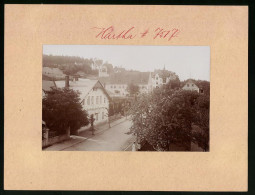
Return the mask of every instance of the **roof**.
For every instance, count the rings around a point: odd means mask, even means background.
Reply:
[[[188,83],[195,84],[195,81],[191,80],[193,79],[189,79],[184,83],[187,84],[187,83],[190,84]]]
[[[153,79],[157,73],[159,76],[159,77],[163,78],[164,77],[170,77],[170,79],[175,79],[176,78],[176,74],[173,72],[166,70],[164,70],[156,69],[152,74]]]
[[[86,79],[80,78],[78,79],[80,80],[76,81],[69,80],[69,87],[72,89],[80,92],[81,97],[84,97],[95,87],[101,88],[108,97],[110,100],[110,97],[106,90],[105,89],[102,85],[98,80]],[[55,81],[57,87],[62,88],[66,87],[65,86],[65,81]]]
[[[194,87],[198,87],[197,88],[199,87],[195,84],[197,83],[191,79],[188,79],[185,83],[182,88],[185,88],[186,86],[186,84],[194,84],[193,88]]]
[[[99,79],[102,84],[126,84],[133,83],[138,85],[139,84],[147,84],[148,82],[150,73],[148,72],[130,71],[123,71],[125,72],[120,72],[111,74],[109,77],[105,77],[99,78]]]
[[[50,81],[44,80],[42,82],[42,87],[43,91],[50,91],[51,89],[51,87],[56,87],[56,83],[54,81]]]
[[[48,71],[54,74],[63,74],[64,76],[64,73],[58,68],[47,67],[43,67],[43,72],[46,71]]]

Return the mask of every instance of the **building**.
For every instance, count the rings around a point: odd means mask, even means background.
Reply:
[[[139,86],[140,93],[147,93],[149,89],[148,86],[149,77],[150,73],[149,72],[129,71],[122,71],[124,72],[119,72],[111,74],[109,77],[99,78],[100,82],[104,85],[105,89],[110,92],[111,96],[116,97],[124,97],[129,96],[128,87],[128,85],[132,83]]]
[[[71,81],[67,75],[65,81],[57,81],[55,82],[58,88],[68,87],[72,89],[80,92],[80,97],[83,108],[87,111],[89,116],[94,115],[95,120],[94,124],[96,124],[103,123],[108,121],[108,116],[110,97],[105,89],[99,80],[84,79],[76,77],[77,78]]]
[[[45,76],[57,79],[63,79],[65,78],[65,74],[58,68],[44,67],[43,67],[42,71],[42,75],[46,75]]]
[[[44,97],[46,92],[51,90],[52,88],[56,87],[56,83],[53,81],[43,80],[42,83],[42,97]]]
[[[98,76],[101,77],[109,77],[108,71],[107,70],[107,66],[106,65],[102,65],[98,67]]]
[[[152,89],[157,88],[163,85],[168,83],[169,81],[177,79],[177,75],[173,72],[164,69],[162,70],[154,70],[154,72],[150,74],[150,82],[149,84],[151,88],[152,86]]]
[[[199,93],[200,92],[199,87],[193,82],[195,81],[193,81],[190,79],[189,79],[182,88],[184,90],[197,91]]]
[[[139,86],[139,93],[146,93],[150,92],[154,89],[163,85],[177,78],[177,75],[174,73],[164,69],[162,70],[156,70],[153,72],[148,72],[130,71],[126,71],[128,70],[116,72],[110,75],[109,77],[105,78],[99,78],[101,82],[104,86],[107,91],[111,92],[112,96],[117,97],[124,97],[129,96],[128,87],[129,84],[132,83]]]

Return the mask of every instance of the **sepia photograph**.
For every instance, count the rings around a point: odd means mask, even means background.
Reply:
[[[209,152],[210,140],[209,120],[210,106],[210,46],[156,46],[124,45],[43,45],[42,64],[42,151],[128,151],[133,152],[137,151],[164,152]]]

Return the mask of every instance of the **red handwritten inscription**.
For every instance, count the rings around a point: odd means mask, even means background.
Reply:
[[[100,30],[98,34],[97,33],[96,38],[107,39],[132,39],[136,37],[136,35],[132,34],[134,32],[132,32],[135,27],[132,27],[127,30],[124,30],[119,33],[116,33],[114,28],[115,27],[111,26],[107,28],[103,28],[93,27],[93,29],[96,29]]]
[[[174,37],[178,37],[176,36],[178,35],[180,31],[179,29],[175,29],[175,28],[171,30],[165,30],[162,28],[158,28],[155,30],[156,34],[153,38],[154,39],[159,38],[157,37],[162,38],[168,38],[168,42],[169,41]]]
[[[157,28],[154,30],[150,30],[149,28],[145,29],[139,29],[142,31],[138,31],[134,26],[129,28],[118,31],[113,27],[115,26],[111,26],[107,28],[101,27],[103,28],[95,27],[91,28],[95,30],[96,30],[96,35],[95,37],[99,39],[111,39],[115,40],[122,39],[130,40],[135,38],[144,38],[146,37],[154,39],[164,39],[168,41],[172,40],[174,38],[179,36],[180,30],[176,28],[171,29],[173,30],[161,28]],[[137,37],[135,36],[138,35]]]

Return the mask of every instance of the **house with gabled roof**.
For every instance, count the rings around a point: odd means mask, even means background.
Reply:
[[[199,94],[199,88],[195,83],[195,82],[190,79],[188,79],[185,84],[182,88],[184,90],[197,91]]]
[[[56,85],[58,88],[62,88],[67,87],[76,91],[80,92],[80,97],[83,108],[87,111],[89,116],[93,115],[95,119],[95,124],[103,123],[108,121],[108,119],[109,103],[111,99],[109,95],[99,80],[85,79],[76,77],[74,80],[68,80],[70,79],[67,75],[65,81],[55,81]]]

